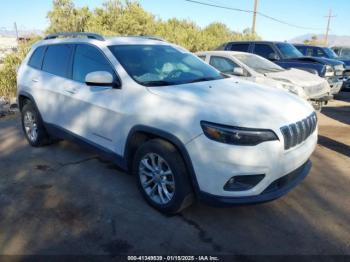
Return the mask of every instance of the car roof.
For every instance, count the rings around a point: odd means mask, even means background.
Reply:
[[[315,45],[301,44],[296,43],[292,45],[297,46],[301,46],[310,47],[325,48],[329,48],[324,46]]]
[[[246,40],[242,41],[230,41],[225,44],[232,43],[272,43],[277,44],[281,43],[290,44],[292,43],[280,41],[274,41],[258,40]]]
[[[213,51],[202,51],[196,52],[196,55],[203,55],[208,54],[225,55],[229,55],[240,54],[251,55],[255,55],[250,53],[245,52],[233,51],[219,50],[215,50]]]

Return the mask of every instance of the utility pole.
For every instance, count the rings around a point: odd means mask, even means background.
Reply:
[[[16,35],[17,43],[18,45],[19,43],[19,37],[18,30],[16,22],[14,22],[14,27]]]
[[[331,18],[337,17],[333,15],[332,14],[332,9],[329,10],[329,15],[324,17],[328,18],[327,26],[326,31],[324,43],[325,46],[327,46],[328,42],[329,31],[330,29],[330,24]]]
[[[252,34],[255,34],[256,28],[256,18],[257,8],[258,0],[254,0],[254,10],[253,15],[252,30]]]

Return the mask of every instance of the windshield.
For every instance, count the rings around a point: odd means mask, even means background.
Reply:
[[[278,43],[276,44],[280,51],[283,55],[285,59],[292,58],[302,57],[303,56],[301,52],[295,47],[292,45],[288,43]]]
[[[339,56],[343,59],[350,59],[350,48],[343,48],[341,51],[341,56]]]
[[[337,55],[332,49],[328,48],[323,48],[323,50],[326,54],[328,58],[335,59],[339,58],[338,57]]]
[[[220,72],[208,65],[199,58],[183,49],[178,48],[168,45],[116,45],[109,47],[112,52],[130,76],[138,83],[147,86],[158,86],[173,85],[214,80],[225,78],[220,73]]]
[[[262,57],[255,55],[249,54],[245,54],[241,53],[243,54],[234,54],[233,56],[249,67],[258,72],[263,74],[267,73],[276,72],[280,72],[286,70],[274,63]]]

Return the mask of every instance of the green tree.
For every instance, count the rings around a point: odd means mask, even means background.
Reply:
[[[313,45],[323,45],[324,43],[321,39],[320,41],[316,35],[314,35],[310,38],[312,39],[308,39],[304,40],[304,44]]]
[[[47,33],[68,32],[84,32],[87,24],[91,16],[91,13],[87,7],[82,7],[84,8],[77,9],[72,1],[73,0],[53,0],[53,6],[52,10],[48,12],[47,16],[50,24],[47,30]]]

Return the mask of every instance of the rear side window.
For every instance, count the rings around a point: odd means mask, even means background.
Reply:
[[[52,45],[48,46],[45,55],[42,70],[55,75],[67,78],[69,78],[69,74],[71,66],[71,57],[73,49],[73,45],[65,44],[61,44],[57,45]]]
[[[239,44],[231,44],[230,50],[235,51],[248,52],[249,48],[249,43],[241,43]]]
[[[42,63],[43,58],[46,47],[45,46],[41,46],[37,48],[36,49],[33,53],[28,63],[28,65],[32,67],[37,69],[41,69]]]
[[[314,56],[314,52],[313,48],[308,47],[308,49],[307,47],[305,52],[301,52],[306,56]]]
[[[105,57],[100,51],[93,47],[89,45],[78,45],[76,49],[75,54],[73,65],[73,80],[84,83],[85,82],[85,78],[87,74],[95,71],[106,71],[110,73],[115,77],[115,73],[112,67]]]
[[[315,53],[314,51],[314,56],[319,57],[327,57],[324,51],[320,48],[316,48],[314,49]]]
[[[294,46],[304,55],[306,55],[306,51],[307,47],[303,46]]]
[[[263,57],[264,57],[268,59],[272,56],[271,55],[275,54],[274,50],[269,45],[263,44],[255,44],[254,53]]]

